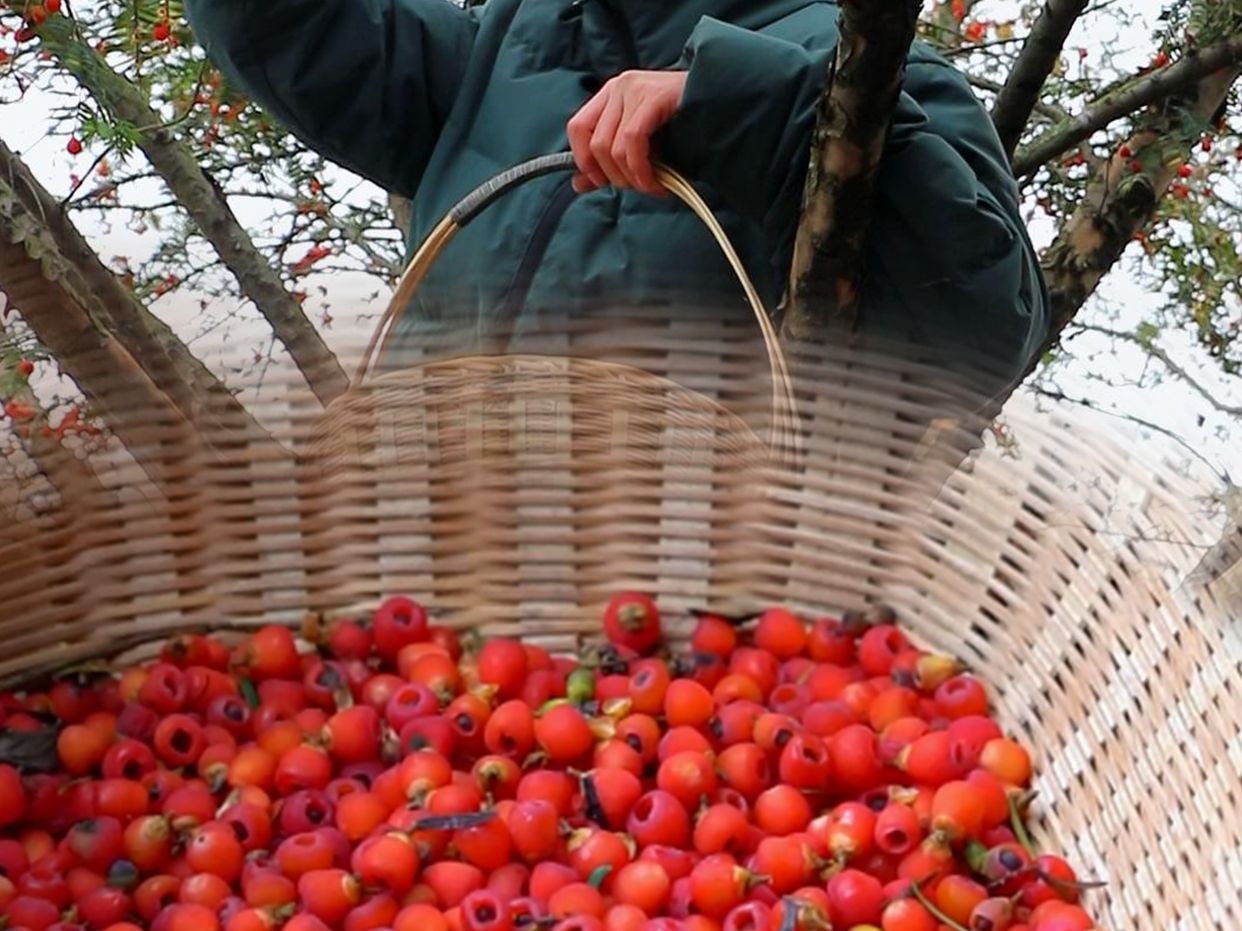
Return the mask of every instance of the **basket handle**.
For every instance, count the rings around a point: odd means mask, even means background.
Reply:
[[[411,259],[367,347],[355,377],[355,385],[360,385],[370,373],[378,355],[382,355],[416,291],[443,250],[457,233],[499,198],[528,181],[554,173],[575,169],[575,162],[572,152],[562,152],[534,158],[496,175],[460,200],[431,231]],[[667,166],[655,164],[656,181],[685,203],[701,220],[717,242],[742,286],[762,334],[773,379],[772,420],[769,442],[772,451],[782,457],[791,457],[798,448],[797,414],[791,379],[778,335],[757,291],[727,234],[702,198],[685,178]]]

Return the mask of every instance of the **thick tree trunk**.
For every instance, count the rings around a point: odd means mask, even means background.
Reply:
[[[824,96],[820,102],[804,196],[804,205],[796,236],[784,326],[793,337],[808,337],[835,321],[850,320],[856,312],[874,183],[903,79],[908,52],[916,30],[920,3],[907,1],[878,3],[865,0],[844,0],[840,5],[840,38]]]
[[[258,250],[222,195],[188,149],[154,111],[139,88],[111,69],[100,54],[71,35],[69,19],[56,16],[44,25],[45,46],[114,118],[135,127],[140,148],[237,280],[243,292],[267,320],[321,402],[327,403],[348,388],[348,379],[342,367],[263,254]]]

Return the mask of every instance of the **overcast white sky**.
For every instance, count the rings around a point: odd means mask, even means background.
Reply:
[[[1104,406],[1143,417],[1169,429],[1199,449],[1219,467],[1227,469],[1242,481],[1242,426],[1210,410],[1191,389],[1170,379],[1156,389],[1110,388],[1088,378],[1090,367],[1079,364],[1062,373],[1061,385],[1070,394],[1095,397]],[[51,106],[65,103],[33,91],[20,104],[0,106],[0,138],[22,154],[46,186],[57,194],[67,191],[69,174],[87,164],[82,156],[73,160],[64,150],[64,137],[45,137],[46,116]],[[1135,286],[1123,269],[1112,275],[1091,308],[1092,315],[1116,312],[1115,328],[1133,326],[1154,296]],[[1242,379],[1227,380],[1204,363],[1204,357],[1181,334],[1165,334],[1160,344],[1185,366],[1200,375],[1207,386],[1229,403],[1242,404]],[[351,313],[374,313],[377,308],[367,298],[376,289],[373,278],[335,276],[311,281],[327,288],[333,316],[344,324]],[[1162,4],[1157,0],[1132,0],[1127,7],[1136,19],[1120,39],[1134,48],[1132,63],[1140,64],[1151,54],[1150,35]],[[140,256],[150,248],[151,237],[139,237],[119,227],[108,232],[97,223],[87,223],[83,229],[106,260],[115,255]],[[1097,357],[1093,365],[1114,380],[1137,378],[1145,363],[1142,353],[1135,347],[1122,347]],[[197,312],[197,297],[182,293],[156,303],[155,310],[184,331],[184,322]],[[244,223],[258,223],[263,217],[264,205],[250,199],[233,204]],[[232,333],[231,344],[263,342],[260,328],[248,332],[243,328]],[[997,2],[980,7],[984,16],[1003,18],[1016,4]],[[1100,36],[1074,35],[1068,46],[1094,47]],[[1046,224],[1036,224],[1033,234],[1042,245],[1052,233]],[[1108,350],[1106,342],[1085,337],[1075,345]],[[340,327],[324,335],[333,342]],[[1169,441],[1152,437],[1161,446]]]

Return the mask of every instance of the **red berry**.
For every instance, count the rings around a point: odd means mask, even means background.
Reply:
[[[26,812],[26,793],[19,774],[16,769],[7,764],[0,764],[0,828],[20,822]]]
[[[791,785],[775,785],[759,795],[754,804],[753,819],[758,827],[768,833],[784,836],[805,830],[813,814],[811,806],[805,795]]]
[[[942,713],[949,718],[959,718],[974,715],[982,716],[988,714],[988,704],[985,690],[980,682],[971,676],[959,675],[948,680],[938,687],[935,693],[935,700]]]
[[[513,928],[512,919],[508,904],[501,900],[495,892],[487,889],[479,889],[465,896],[461,903],[461,920],[464,931],[509,931]]]
[[[202,727],[194,717],[182,714],[175,714],[164,718],[156,728],[153,738],[154,747],[162,760],[171,767],[184,767],[196,763],[206,747],[206,739]]]
[[[560,845],[558,812],[551,802],[541,799],[518,801],[509,811],[506,822],[514,848],[526,860],[533,863],[551,858]]]
[[[803,621],[791,612],[780,608],[774,608],[764,612],[760,617],[754,635],[754,642],[757,647],[770,653],[779,659],[787,659],[799,655],[806,646],[808,635]]]
[[[932,829],[954,842],[977,837],[982,830],[985,814],[981,794],[975,786],[965,781],[954,781],[945,784],[936,791],[932,806]]]
[[[923,831],[919,816],[912,807],[894,802],[885,807],[877,817],[874,829],[874,839],[880,850],[892,856],[904,856],[914,849],[922,840]]]
[[[641,909],[647,915],[656,914],[666,906],[673,882],[664,868],[656,862],[639,860],[623,866],[616,876],[612,884],[612,891],[618,902]]]
[[[208,823],[193,834],[187,843],[185,853],[187,863],[197,872],[213,874],[231,883],[241,875],[245,852],[232,825],[221,821]]]
[[[358,705],[338,712],[328,719],[323,729],[324,742],[331,754],[337,761],[345,763],[356,763],[378,758],[382,731],[382,722],[379,714],[372,706]]]
[[[594,747],[594,739],[587,721],[579,710],[570,704],[554,706],[534,722],[535,740],[552,762],[563,765],[582,759]]]
[[[878,757],[878,747],[875,733],[864,725],[858,724],[848,726],[834,734],[829,740],[832,768],[836,781],[843,790],[850,793],[861,793],[879,784],[884,779],[884,768]]]
[[[425,642],[428,638],[428,616],[423,607],[411,599],[403,597],[391,597],[383,602],[374,614],[372,623],[375,646],[381,655],[393,661],[403,647],[413,643]]]
[[[603,623],[604,634],[610,642],[642,654],[649,653],[660,643],[662,635],[660,613],[653,599],[648,595],[632,592],[626,592],[614,596],[605,608]]]
[[[354,906],[360,901],[361,893],[358,881],[344,870],[332,868],[308,871],[298,879],[298,893],[302,908],[330,926],[339,925]]]
[[[653,844],[683,848],[689,845],[691,837],[691,823],[686,810],[676,797],[664,790],[656,789],[641,797],[633,807],[627,823],[628,832],[642,848]]]
[[[879,625],[869,629],[860,640],[858,650],[859,663],[868,676],[884,676],[888,675],[897,656],[909,648],[909,641],[899,629],[892,625]]]
[[[479,654],[478,665],[479,677],[483,683],[496,686],[501,700],[514,698],[519,695],[528,672],[528,659],[526,651],[518,641],[501,638],[488,640]]]
[[[690,893],[695,908],[702,914],[716,921],[723,919],[730,911],[742,903],[749,886],[750,874],[729,854],[714,854],[704,858],[694,868],[690,876]]]
[[[367,629],[353,620],[339,620],[330,627],[326,641],[328,649],[334,657],[341,660],[352,659],[365,660],[370,653],[373,642],[372,633]]]
[[[847,869],[831,877],[827,886],[831,920],[834,927],[851,928],[860,925],[877,924],[880,920],[886,902],[882,883],[874,877],[855,869]]]
[[[277,625],[268,625],[255,632],[242,652],[243,660],[257,679],[301,680],[302,670],[295,639],[290,629]]]
[[[727,658],[737,646],[738,638],[734,624],[725,618],[710,614],[700,614],[689,643],[693,651]]]

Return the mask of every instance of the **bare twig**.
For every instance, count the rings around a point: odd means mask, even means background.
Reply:
[[[1042,101],[1036,101],[1031,112],[1036,113],[1054,122],[1069,121],[1072,117],[1068,112],[1052,104]],[[1002,83],[980,75],[967,74],[966,78],[972,86],[992,94],[999,94],[1003,88]]]
[[[1129,342],[1139,346],[1151,357],[1162,363],[1168,371],[1193,390],[1216,411],[1229,416],[1242,417],[1242,405],[1231,405],[1218,398],[1186,369],[1172,359],[1170,355],[1151,340],[1143,339],[1137,333],[1118,330],[1093,324],[1085,324],[1084,329],[1118,340]]]
[[[1027,384],[1027,389],[1046,399],[1083,407],[1105,415],[1130,422],[1140,427],[1163,435],[1176,443],[1224,482],[1229,482],[1228,474],[1222,472],[1220,467],[1210,461],[1197,449],[1176,433],[1168,428],[1143,418],[1131,412],[1122,412],[1100,407],[1097,402],[1090,399],[1068,395],[1059,390],[1036,384]]]

